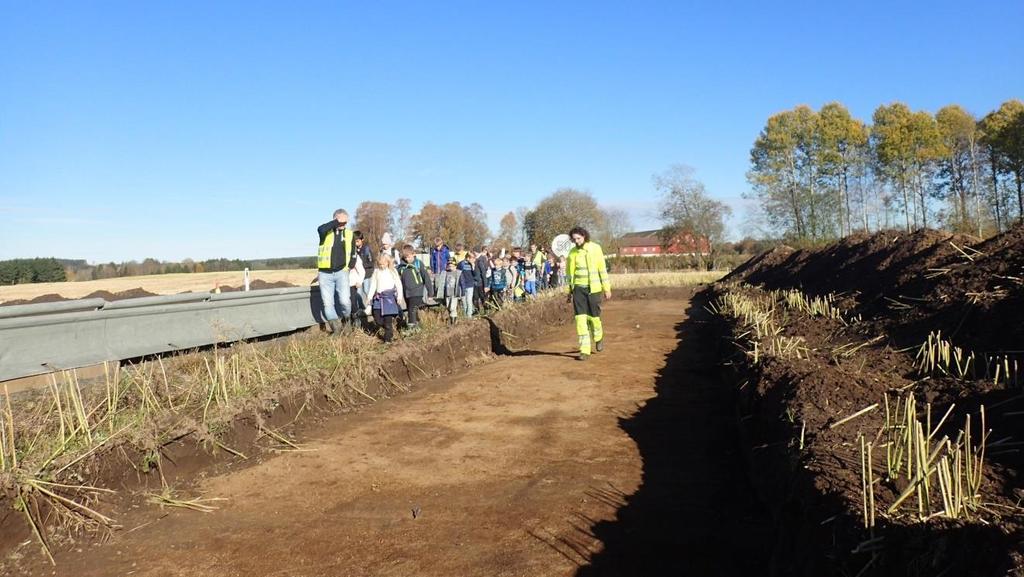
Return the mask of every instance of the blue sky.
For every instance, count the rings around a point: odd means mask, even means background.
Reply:
[[[339,206],[353,209],[361,200],[476,201],[486,207],[493,229],[501,215],[565,186],[587,189],[604,205],[628,209],[635,228],[656,226],[651,175],[677,162],[693,166],[712,194],[735,207],[733,234],[741,233],[749,148],[770,114],[798,105],[843,101],[857,117],[868,119],[876,106],[897,100],[931,111],[954,102],[981,116],[1009,98],[1024,98],[1024,2],[1017,0],[967,2],[714,2],[65,2],[0,0],[0,258],[44,256],[108,260],[289,256],[315,253],[314,228]]]

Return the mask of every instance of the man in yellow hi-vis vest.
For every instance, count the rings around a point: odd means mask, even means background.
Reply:
[[[588,359],[593,348],[594,352],[600,352],[604,349],[602,321],[600,317],[602,296],[610,300],[612,296],[610,284],[603,251],[599,245],[591,241],[587,229],[576,227],[570,231],[570,237],[575,245],[568,254],[566,276],[569,302],[573,304],[580,353],[579,360],[584,361]]]
[[[357,253],[353,237],[353,231],[348,228],[349,214],[343,209],[339,209],[334,212],[333,219],[318,227],[319,243],[317,262],[319,287],[324,309],[324,319],[330,332],[339,332],[343,320],[348,321],[351,311],[351,304],[349,270],[354,264]],[[336,298],[340,311],[336,307]]]

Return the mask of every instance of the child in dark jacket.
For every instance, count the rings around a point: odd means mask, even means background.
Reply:
[[[509,284],[508,272],[504,265],[504,260],[501,258],[496,258],[486,283],[486,291],[489,295],[489,302],[496,308],[501,308],[505,301],[505,294]]]
[[[418,312],[423,303],[424,287],[426,272],[422,264],[416,258],[415,251],[411,245],[406,245],[402,250],[403,262],[397,269],[401,279],[407,307],[407,328],[416,329],[419,323]]]
[[[479,281],[472,253],[466,252],[462,261],[458,262],[457,269],[460,272],[459,279],[460,298],[463,304],[463,310],[466,317],[471,318],[474,313],[474,308],[473,297],[475,289]]]

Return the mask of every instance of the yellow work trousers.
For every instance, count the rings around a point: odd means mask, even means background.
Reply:
[[[592,343],[597,343],[603,339],[603,330],[601,317],[585,315],[575,315],[576,328],[579,342],[579,349],[581,354],[591,354],[592,350]]]
[[[572,297],[577,333],[579,341],[579,349],[581,354],[589,355],[592,351],[592,344],[601,341],[603,337],[603,329],[600,316],[601,308],[602,292],[591,293],[589,287],[582,287],[578,286],[573,288]]]

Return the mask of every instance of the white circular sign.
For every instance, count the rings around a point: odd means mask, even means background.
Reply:
[[[551,246],[552,251],[559,257],[564,257],[568,255],[570,250],[573,246],[573,242],[568,234],[560,234],[553,239]]]

